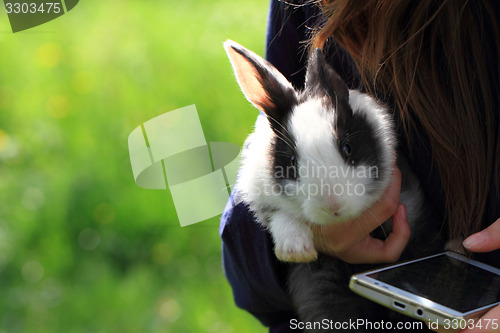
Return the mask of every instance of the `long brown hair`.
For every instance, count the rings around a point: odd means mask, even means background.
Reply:
[[[400,114],[407,134],[416,121],[420,122],[430,142],[433,160],[438,169],[444,191],[450,238],[462,239],[480,229],[491,184],[496,179],[492,175],[498,170],[496,153],[499,141],[498,120],[500,90],[498,92],[500,36],[494,12],[486,1],[430,0],[367,0],[363,1],[343,0],[321,0],[320,5],[326,19],[315,33],[311,42],[311,47],[323,47],[332,37],[351,54],[367,87],[376,87],[378,93],[393,99],[396,109]],[[494,61],[487,64],[487,59]]]

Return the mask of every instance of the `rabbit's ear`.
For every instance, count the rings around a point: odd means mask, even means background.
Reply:
[[[231,62],[238,82],[243,92],[247,98],[253,105],[266,114],[272,125],[276,122],[282,125],[284,120],[297,103],[297,96],[296,92],[289,81],[272,65],[267,61],[253,52],[230,40],[224,43],[225,49]]]
[[[342,101],[349,101],[349,94],[347,86],[340,76],[335,71],[326,61],[324,57],[321,49],[318,48],[314,50],[312,55],[309,60],[306,73],[305,88],[311,94],[316,95],[320,94],[329,96],[335,102],[337,98]]]

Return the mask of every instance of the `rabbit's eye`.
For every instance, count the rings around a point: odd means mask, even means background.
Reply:
[[[344,158],[348,159],[352,154],[352,149],[350,145],[351,144],[345,143],[347,144],[342,145],[342,153],[344,157]]]
[[[291,179],[297,179],[298,174],[297,173],[297,162],[296,157],[295,155],[291,155],[290,158],[290,166],[288,169],[288,178]]]

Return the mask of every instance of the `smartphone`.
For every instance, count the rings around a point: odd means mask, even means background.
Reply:
[[[500,303],[500,270],[453,252],[445,252],[419,259],[397,264],[387,267],[353,275],[350,281],[350,288],[356,293],[391,309],[407,315],[411,317],[432,323],[437,323],[441,326],[449,326],[453,322],[468,322],[478,318],[489,309]]]

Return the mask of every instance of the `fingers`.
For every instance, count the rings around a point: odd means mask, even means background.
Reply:
[[[464,240],[463,245],[465,248],[473,252],[489,252],[500,248],[500,219],[499,219],[487,228],[481,231],[470,236]]]
[[[362,239],[358,244],[346,251],[337,253],[336,256],[344,261],[352,264],[367,263],[389,263],[397,261],[406,247],[411,233],[406,214],[406,209],[404,205],[400,205],[396,213],[393,217],[393,231],[385,241],[373,238],[369,235]]]
[[[407,219],[407,214],[406,207],[402,204],[400,204],[397,212],[393,217],[393,231],[385,242],[384,254],[383,259],[388,260],[385,262],[393,262],[398,260],[407,245],[411,235],[411,231],[409,223]]]
[[[466,238],[463,243],[463,246],[467,249],[473,252],[489,252],[500,248],[500,218],[487,228]],[[500,327],[498,321],[500,317],[500,306],[496,306],[489,311],[473,325],[470,325],[464,330],[460,333],[490,332],[500,332]],[[483,326],[487,323],[491,323],[494,325]]]
[[[358,219],[371,228],[370,232],[372,231],[384,222],[396,214],[399,206],[399,200],[401,189],[401,171],[396,167],[393,172],[390,184],[380,200],[376,203],[368,210],[363,213]]]

